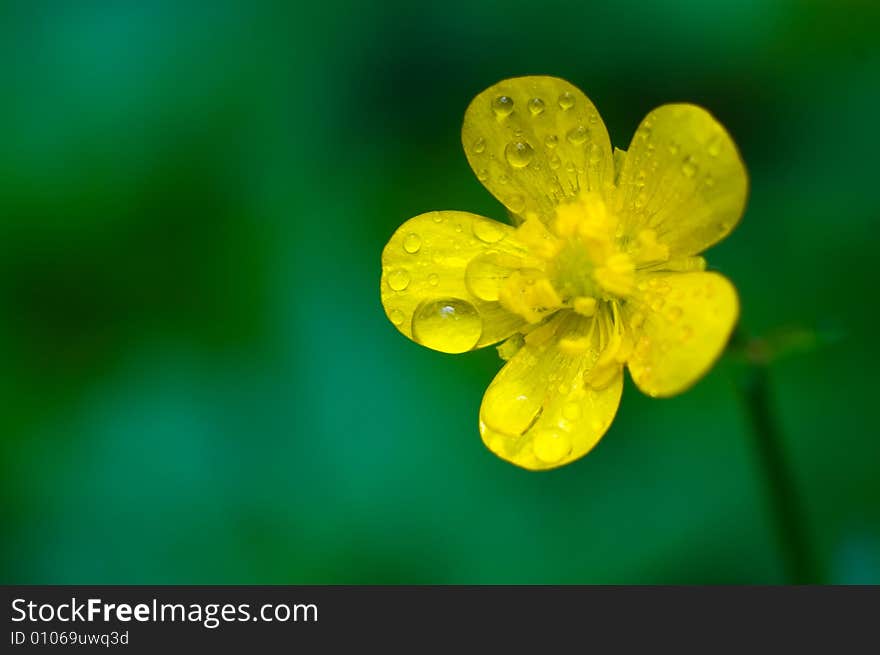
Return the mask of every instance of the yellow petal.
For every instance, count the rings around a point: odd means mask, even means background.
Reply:
[[[470,165],[486,188],[505,205],[518,222],[533,214],[549,223],[559,202],[575,197],[579,190],[603,192],[613,182],[614,170],[609,138],[606,128],[593,104],[579,89],[561,79],[543,76],[533,76],[504,80],[480,93],[467,109],[462,130],[463,145]]]
[[[504,309],[498,302],[498,288],[507,274],[516,267],[531,262],[525,248],[515,240],[513,227],[471,213],[452,211],[438,211],[420,215],[405,222],[392,236],[382,254],[381,298],[388,318],[405,336],[427,347],[447,353],[459,353],[501,341],[526,324],[524,320]]]
[[[622,389],[622,367],[618,365],[615,373],[598,389],[584,384],[585,374],[590,371],[597,356],[594,340],[583,335],[592,320],[569,313],[555,316],[550,323],[534,332],[547,329],[542,338],[529,339],[498,374],[487,390],[480,411],[480,431],[484,442],[490,450],[503,459],[524,468],[535,470],[556,468],[582,457],[599,441],[610,425],[618,407]],[[560,347],[560,336],[566,344],[576,343],[585,347],[578,348]]]
[[[743,212],[746,200],[748,183],[746,170],[732,138],[714,117],[703,108],[687,104],[662,105],[648,114],[639,126],[623,159],[613,206],[631,237],[646,229],[656,230],[657,241],[669,247],[672,256],[697,254],[724,238],[737,224]]]
[[[630,316],[639,315],[639,319],[630,324],[642,324],[637,330],[638,337],[628,361],[628,366],[633,380],[642,391],[651,396],[669,396],[679,393],[694,384],[711,366],[723,351],[738,318],[739,306],[737,295],[733,286],[724,276],[709,272],[691,272],[687,273],[659,273],[651,275],[642,286],[639,297],[630,304]]]

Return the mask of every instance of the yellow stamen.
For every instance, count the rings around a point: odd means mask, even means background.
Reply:
[[[587,317],[592,317],[596,312],[597,302],[595,298],[591,297],[576,297],[573,302],[573,309],[577,313]]]

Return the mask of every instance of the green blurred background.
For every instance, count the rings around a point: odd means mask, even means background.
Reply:
[[[379,301],[380,251],[396,227],[410,216],[432,209],[465,209],[501,219],[503,211],[469,171],[458,140],[463,112],[472,96],[502,77],[553,73],[581,87],[598,106],[617,146],[625,147],[643,114],[666,101],[692,101],[708,107],[732,131],[750,171],[752,186],[746,217],[732,236],[709,253],[709,262],[734,280],[742,296],[744,329],[757,336],[792,327],[839,337],[779,359],[770,368],[773,400],[821,582],[880,583],[880,447],[876,425],[876,259],[880,85],[880,15],[874,2],[544,2],[342,3],[168,2],[3,3],[0,15],[0,409],[2,583],[774,583],[786,581],[783,556],[737,383],[741,366],[729,356],[691,391],[672,400],[648,400],[627,381],[620,413],[609,433],[589,456],[555,473],[530,474],[495,459],[480,443],[476,417],[482,393],[501,363],[493,349],[460,356],[443,356],[406,341],[386,320]]]

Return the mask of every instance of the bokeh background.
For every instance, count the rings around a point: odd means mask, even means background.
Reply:
[[[708,107],[729,128],[741,148],[752,182],[748,213],[733,235],[709,253],[709,262],[736,282],[742,298],[744,330],[754,337],[807,334],[772,360],[768,379],[815,566],[814,582],[880,583],[880,445],[876,428],[878,159],[880,151],[880,17],[876,3],[847,1],[531,2],[181,2],[3,3],[0,9],[0,469],[0,582],[11,583],[786,583],[784,555],[738,385],[743,363],[728,356],[693,391],[671,400],[648,400],[627,381],[620,413],[609,433],[589,456],[555,473],[532,474],[503,463],[481,446],[476,416],[483,391],[501,363],[493,349],[460,356],[441,355],[407,342],[386,320],[379,301],[380,252],[389,235],[407,218],[430,209],[465,209],[501,219],[502,207],[477,183],[462,154],[458,135],[464,110],[475,93],[504,77],[553,73],[582,87],[601,111],[616,145],[625,147],[643,114],[665,101],[692,101]]]

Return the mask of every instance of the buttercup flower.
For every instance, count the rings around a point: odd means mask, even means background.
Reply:
[[[505,80],[478,94],[466,111],[461,136],[468,161],[483,185],[507,208],[513,226],[462,211],[434,211],[411,218],[396,231],[382,253],[381,297],[387,316],[402,334],[420,344],[445,353],[459,353],[501,342],[498,351],[507,362],[488,388],[480,408],[479,427],[485,445],[501,458],[530,470],[558,467],[585,455],[609,428],[621,398],[624,364],[638,388],[653,397],[672,396],[695,384],[722,352],[738,317],[738,299],[733,285],[719,273],[707,272],[700,253],[726,236],[741,218],[747,193],[747,173],[730,135],[705,109],[689,104],[666,104],[650,112],[639,126],[627,152],[611,148],[608,133],[591,101],[574,86],[558,78],[536,76]]]

